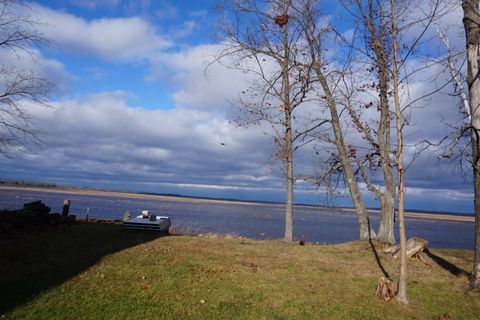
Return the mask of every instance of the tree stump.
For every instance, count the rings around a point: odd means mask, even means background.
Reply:
[[[377,286],[377,288],[374,296],[385,301],[389,301],[395,297],[397,292],[397,285],[391,281],[391,280],[384,277],[381,277]]]

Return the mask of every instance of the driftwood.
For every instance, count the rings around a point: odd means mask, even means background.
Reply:
[[[396,284],[391,281],[391,280],[384,277],[381,277],[377,286],[376,292],[375,293],[375,297],[382,299],[385,301],[388,301],[392,299],[396,296],[397,288]]]
[[[411,238],[407,240],[406,245],[406,252],[407,258],[416,257],[418,257],[428,246],[428,241],[425,240],[420,238]],[[397,245],[391,246],[383,250],[384,253],[388,253],[392,254],[395,259],[399,258],[400,254],[400,246],[398,243]]]

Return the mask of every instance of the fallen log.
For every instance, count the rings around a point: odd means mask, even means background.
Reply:
[[[393,254],[397,252],[400,248],[400,245],[398,244],[394,245],[393,245],[384,249],[383,250],[384,253],[388,253]]]
[[[413,238],[408,239],[406,243],[406,254],[407,258],[416,257],[420,255],[428,246],[428,241],[424,240],[425,239],[417,238],[413,237]],[[400,246],[398,243],[397,245],[391,246],[383,250],[384,253],[388,253],[392,254],[395,259],[399,258],[400,254]]]

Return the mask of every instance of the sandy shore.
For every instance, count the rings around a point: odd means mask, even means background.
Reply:
[[[68,189],[56,188],[54,189],[31,187],[0,186],[0,190],[21,190],[41,192],[61,193],[77,195],[111,196],[120,197],[124,197],[140,199],[150,199],[168,201],[172,201],[196,203],[208,203],[229,204],[234,203],[246,205],[250,205],[283,206],[280,204],[275,204],[229,200],[222,200],[208,199],[184,197],[169,196],[157,195],[141,194],[129,192],[103,191],[99,190],[79,189]]]
[[[435,213],[408,212],[405,212],[405,217],[410,218],[428,219],[443,220],[455,221],[466,222],[474,222],[474,216],[460,216],[447,214]],[[376,209],[368,209],[369,213],[380,213],[380,210]],[[353,212],[356,210],[349,208],[343,208],[340,210]]]
[[[223,200],[207,199],[183,197],[156,195],[141,194],[128,192],[122,192],[80,189],[63,189],[59,188],[53,189],[29,187],[0,186],[0,190],[21,190],[42,192],[61,193],[76,195],[112,196],[117,197],[124,197],[140,199],[148,199],[168,201],[173,201],[195,203],[205,203],[228,204],[238,204],[256,206],[284,206],[281,204],[275,204],[255,202],[249,202],[230,200]],[[422,213],[412,212],[406,212],[405,215],[408,218],[443,220],[466,222],[474,222],[474,216],[461,216],[445,214]],[[302,205],[299,206],[306,207],[317,208],[325,210],[337,210],[341,212],[354,212],[355,210],[351,208],[342,208]],[[369,213],[379,214],[381,212],[377,209],[369,209]]]

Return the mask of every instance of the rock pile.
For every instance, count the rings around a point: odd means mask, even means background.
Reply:
[[[45,227],[64,227],[70,225],[75,222],[76,217],[73,215],[67,216],[63,216],[58,213],[50,213],[51,209],[40,201],[36,201],[34,202],[26,203],[22,209],[12,211],[8,210],[0,211],[0,233],[4,233],[27,230],[38,230]]]

